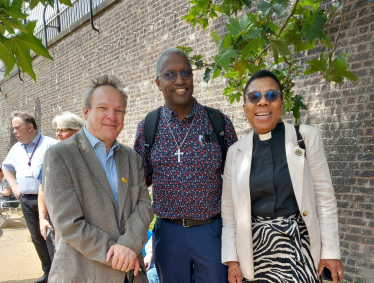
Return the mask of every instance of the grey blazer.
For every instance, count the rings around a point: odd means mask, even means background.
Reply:
[[[153,218],[153,211],[144,176],[143,165],[140,157],[130,148],[121,144],[119,149],[114,153],[118,176],[118,208],[109,183],[98,159],[91,145],[81,129],[76,135],[52,147],[46,152],[43,171],[43,186],[45,201],[56,232],[56,252],[48,282],[72,282],[101,282],[124,283],[126,273],[112,269],[111,262],[106,263],[106,255],[110,247],[117,243],[132,249],[138,256],[139,262],[144,266],[141,251],[147,237],[147,230]],[[147,276],[138,274],[133,282],[142,283],[148,282]]]

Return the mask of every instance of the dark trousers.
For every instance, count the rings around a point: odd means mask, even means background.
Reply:
[[[53,258],[54,250],[53,243],[49,240],[45,241],[43,237],[40,232],[39,222],[38,199],[38,195],[20,195],[20,202],[25,219],[27,225],[31,235],[32,241],[34,245],[41,262],[43,271],[48,273],[50,270]]]
[[[172,223],[158,218],[154,226],[153,241],[153,254],[158,275],[161,283],[192,283],[192,274],[196,283],[228,283],[228,276],[227,267],[221,263],[221,243],[222,219],[215,220],[214,223],[191,227],[186,228],[181,225]]]

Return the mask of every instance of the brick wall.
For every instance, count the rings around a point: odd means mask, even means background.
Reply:
[[[118,140],[132,147],[138,122],[151,110],[163,104],[163,99],[154,82],[155,74],[154,64],[161,52],[167,48],[185,44],[206,55],[213,55],[216,48],[209,34],[209,29],[192,28],[180,18],[187,12],[186,1],[159,0],[149,1],[124,0],[113,5],[95,17],[95,26],[101,31],[98,35],[87,22],[49,48],[54,61],[50,61],[40,57],[35,57],[34,68],[39,81],[35,83],[28,77],[23,75],[24,83],[15,76],[1,83],[1,89],[7,96],[0,94],[0,162],[4,159],[10,147],[16,142],[10,126],[10,113],[14,110],[23,110],[35,115],[42,134],[54,136],[51,121],[55,115],[67,110],[82,115],[81,95],[88,80],[101,74],[113,74],[121,78],[125,84],[129,99],[128,111],[125,118],[125,127]],[[328,83],[317,76],[301,76],[296,85],[296,93],[303,94],[309,111],[302,113],[302,122],[320,128],[324,138],[325,148],[338,201],[341,247],[347,282],[374,282],[374,168],[373,164],[374,124],[374,0],[349,0],[337,53],[348,53],[350,66],[361,82],[345,82],[340,85]],[[194,76],[195,96],[200,103],[221,109],[232,119],[239,136],[245,135],[250,129],[244,118],[241,103],[229,105],[221,94],[225,83],[222,78],[208,84],[203,81],[201,71]],[[213,21],[214,28],[224,35],[227,17],[223,16]],[[306,61],[318,56],[319,49],[306,52],[300,60]],[[340,21],[340,17],[328,28],[333,39],[336,35]],[[288,114],[285,119],[291,120]]]

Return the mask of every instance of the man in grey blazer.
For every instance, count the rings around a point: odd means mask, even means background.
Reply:
[[[126,146],[118,143],[116,139],[122,130],[127,102],[127,97],[123,92],[118,79],[111,76],[102,76],[93,81],[85,93],[83,112],[86,119],[86,126],[70,138],[59,143],[46,152],[43,173],[43,187],[46,204],[56,232],[56,252],[48,282],[103,282],[122,283],[127,282],[128,272],[134,268],[135,281],[139,283],[148,282],[146,275],[139,271],[139,266],[144,266],[141,251],[147,236],[146,232],[153,217],[153,212],[144,176],[142,160],[133,150]]]

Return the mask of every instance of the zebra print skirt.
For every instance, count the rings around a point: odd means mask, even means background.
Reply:
[[[300,214],[287,217],[270,218],[266,217],[252,217],[253,250],[254,256],[254,281],[263,283],[276,282],[286,283],[290,282],[305,283],[318,283],[319,281],[310,251],[310,242],[307,229],[303,219]],[[251,282],[244,279],[243,282]]]

